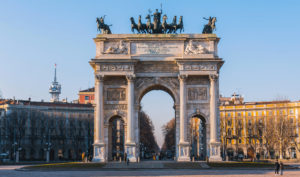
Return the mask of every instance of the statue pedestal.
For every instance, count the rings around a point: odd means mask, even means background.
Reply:
[[[178,144],[179,148],[179,154],[177,160],[178,161],[190,161],[190,156],[189,151],[190,153],[189,144],[188,142],[182,142]]]
[[[211,142],[210,145],[210,154],[209,161],[222,161],[221,155],[220,152],[220,144],[222,143],[218,142]]]
[[[136,144],[134,143],[126,143],[125,147],[126,151],[125,151],[127,155],[127,160],[128,158],[129,162],[137,162],[136,149]]]
[[[105,148],[105,144],[103,143],[100,143],[92,145],[94,146],[94,153],[93,160],[91,161],[96,162],[106,162],[107,160],[106,156],[105,155],[106,153]]]

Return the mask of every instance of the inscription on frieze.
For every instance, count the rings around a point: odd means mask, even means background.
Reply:
[[[182,69],[186,71],[213,71],[217,69],[215,65],[209,65],[193,64],[185,64]]]
[[[145,55],[158,55],[156,54],[165,55],[176,55],[181,53],[182,52],[181,50],[182,44],[178,43],[170,43],[152,42],[146,42],[144,43],[132,43],[132,47],[131,48],[132,54]]]
[[[108,88],[107,91],[107,99],[105,100],[110,101],[125,101],[126,99],[126,92],[125,88]]]
[[[120,65],[112,64],[108,64],[106,65],[100,65],[100,71],[133,71],[133,65]]]
[[[207,100],[208,95],[207,94],[207,87],[192,87],[188,88],[188,100],[191,101]]]

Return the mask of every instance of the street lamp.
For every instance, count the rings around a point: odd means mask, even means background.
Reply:
[[[19,143],[15,142],[11,145],[14,147],[14,151],[15,161],[17,163],[19,163],[19,151],[23,149],[20,147],[17,148],[18,144]]]
[[[50,160],[50,153],[51,143],[50,142],[46,142],[45,145],[44,151],[45,150],[47,152],[46,157],[46,162],[49,162]]]

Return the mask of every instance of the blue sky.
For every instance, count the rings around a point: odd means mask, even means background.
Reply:
[[[54,63],[58,64],[58,80],[62,85],[61,99],[66,97],[70,100],[77,99],[78,90],[93,86],[93,73],[88,61],[95,56],[95,47],[93,39],[97,35],[95,18],[106,14],[106,23],[113,24],[111,28],[113,33],[130,33],[130,23],[129,18],[132,16],[136,18],[140,15],[146,16],[149,8],[153,10],[160,7],[161,2],[163,6],[163,12],[170,17],[183,15],[185,29],[185,33],[201,33],[205,21],[202,17],[217,16],[217,29],[216,33],[221,39],[219,46],[219,56],[226,61],[220,72],[220,92],[227,97],[234,92],[238,92],[245,96],[245,101],[259,101],[272,100],[282,97],[294,100],[299,100],[300,84],[299,80],[300,50],[300,22],[300,1],[296,0],[243,0],[187,0],[183,1],[157,0],[146,1],[142,0],[108,0],[104,1],[54,0],[28,0],[24,1],[8,0],[0,0],[0,89],[4,98],[28,99],[29,96],[34,100],[50,100],[48,89],[53,79]],[[158,100],[156,96],[155,99],[151,99],[146,103],[152,105]]]

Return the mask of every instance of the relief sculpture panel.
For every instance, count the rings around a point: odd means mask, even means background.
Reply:
[[[107,91],[107,96],[106,100],[109,101],[125,101],[126,99],[126,92],[125,88],[108,88]]]
[[[191,87],[189,88],[188,89],[188,100],[191,101],[196,101],[207,100],[208,98],[208,91],[207,87]]]

